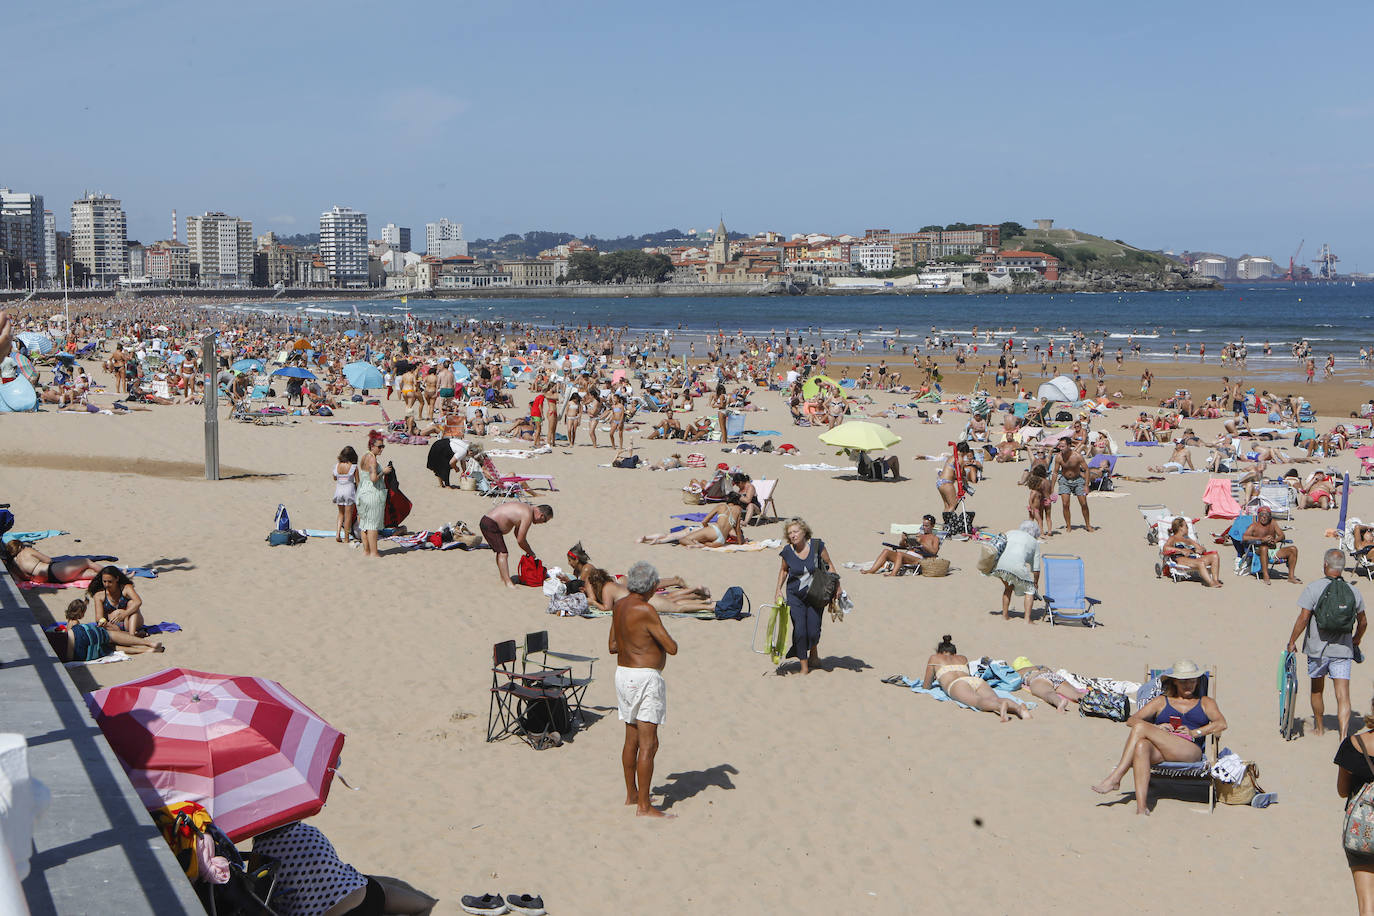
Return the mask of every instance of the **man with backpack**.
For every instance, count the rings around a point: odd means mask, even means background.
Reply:
[[[1364,660],[1358,646],[1367,628],[1364,602],[1360,593],[1344,580],[1345,554],[1341,549],[1328,549],[1324,555],[1324,577],[1306,585],[1299,599],[1300,612],[1287,645],[1288,651],[1295,652],[1299,635],[1305,633],[1303,652],[1307,657],[1311,704],[1314,717],[1314,733],[1319,736],[1324,733],[1324,686],[1327,675],[1333,678],[1341,739],[1348,735],[1351,707],[1349,684],[1352,660]]]

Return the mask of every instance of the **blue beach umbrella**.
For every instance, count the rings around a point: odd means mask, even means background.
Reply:
[[[17,338],[24,343],[29,350],[40,355],[45,355],[54,349],[54,341],[43,333],[25,331],[18,334]]]
[[[307,369],[289,366],[280,368],[271,373],[272,376],[280,376],[292,378],[313,379],[318,378]]]
[[[185,356],[179,352],[174,352],[168,356],[166,360],[169,365],[178,365],[185,361]]]
[[[381,388],[384,384],[383,374],[374,366],[366,362],[360,361],[345,365],[343,373],[349,384],[355,389],[364,389]]]
[[[459,362],[454,362],[451,367],[457,381],[460,382],[467,382],[471,377],[471,372],[467,366]]]
[[[230,368],[233,372],[255,371],[259,371],[264,368],[264,363],[262,360],[250,358],[244,358],[233,363]]]
[[[360,334],[359,330],[353,329],[349,329],[344,332],[344,336],[350,338],[357,338]]]

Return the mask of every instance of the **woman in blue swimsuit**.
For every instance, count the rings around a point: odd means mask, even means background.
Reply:
[[[61,661],[93,661],[110,654],[117,648],[124,650],[130,654],[136,654],[148,651],[163,652],[164,647],[162,643],[96,624],[82,622],[88,607],[89,598],[74,599],[68,606],[65,613],[65,633],[60,630],[50,635],[50,640]]]
[[[1162,694],[1148,702],[1126,721],[1131,728],[1119,763],[1103,781],[1092,787],[1095,792],[1105,795],[1118,789],[1127,770],[1133,772],[1137,814],[1149,814],[1147,799],[1151,767],[1162,762],[1189,763],[1201,761],[1206,737],[1225,731],[1227,723],[1214,700],[1199,694],[1203,672],[1191,660],[1180,660],[1174,664],[1171,675],[1161,677]]]

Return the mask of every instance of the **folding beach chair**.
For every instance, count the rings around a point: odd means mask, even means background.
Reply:
[[[1167,537],[1161,536],[1159,543],[1159,555],[1155,565],[1155,573],[1157,578],[1162,578],[1166,573],[1173,582],[1194,581],[1204,582],[1200,570],[1180,564],[1172,557],[1165,553],[1165,544]]]
[[[1114,490],[1113,476],[1118,456],[1114,455],[1097,455],[1089,460],[1088,467],[1090,471],[1088,489],[1092,491],[1099,491],[1108,492]],[[1095,475],[1090,472],[1106,467],[1100,474]]]
[[[1357,551],[1354,542],[1356,528],[1364,526],[1359,518],[1349,518],[1346,523],[1344,529],[1341,533],[1341,546],[1353,562],[1353,572],[1357,575],[1362,574],[1374,581],[1374,561],[1370,557],[1371,550]]]
[[[1374,445],[1359,446],[1355,451],[1355,456],[1359,458],[1361,463],[1359,475],[1362,479],[1374,476]]]
[[[1160,778],[1171,780],[1188,780],[1205,783],[1209,813],[1214,812],[1216,804],[1215,784],[1211,774],[1212,767],[1216,762],[1219,751],[1219,736],[1214,733],[1206,738],[1203,758],[1195,763],[1179,763],[1163,762],[1151,767],[1151,783]],[[1199,681],[1198,696],[1211,696],[1215,700],[1217,696],[1217,669],[1214,665],[1202,666],[1203,675]],[[1171,674],[1173,669],[1147,666],[1145,673],[1146,687],[1158,688],[1159,677]]]
[[[553,709],[568,709],[565,687],[557,683],[546,683],[548,672],[526,675],[516,670],[517,648],[514,639],[494,644],[487,738],[489,743],[515,734],[536,750],[550,746],[553,731],[561,731],[550,726],[538,729],[531,729],[529,711],[537,704],[546,704]],[[556,717],[551,713],[546,720],[551,721]]]
[[[1237,555],[1234,569],[1235,575],[1259,577],[1261,572],[1261,560],[1259,552],[1254,545],[1245,543],[1243,539],[1246,531],[1255,520],[1254,515],[1241,515],[1235,520],[1227,534]],[[1269,567],[1272,572],[1280,564],[1288,561],[1275,559],[1270,561]],[[1289,543],[1286,538],[1283,543]],[[1289,575],[1293,574],[1290,568]]]
[[[726,439],[737,440],[743,435],[745,427],[745,417],[743,413],[728,413],[726,416]]]
[[[526,676],[543,675],[542,682],[545,686],[561,686],[570,700],[574,716],[579,728],[586,726],[582,706],[586,691],[593,679],[593,667],[598,658],[551,651],[548,648],[548,630],[527,634],[521,656],[522,674]],[[552,668],[548,665],[550,657],[559,662],[587,665],[586,678],[572,677],[571,667]],[[539,667],[531,671],[529,664],[531,655],[539,655]]]
[[[1290,520],[1298,501],[1296,492],[1292,486],[1282,482],[1261,482],[1256,497],[1245,506],[1245,511],[1252,512],[1266,506],[1275,517],[1281,517],[1286,520]]]
[[[1042,584],[1042,599],[1050,624],[1073,621],[1081,623],[1090,628],[1101,624],[1096,621],[1093,606],[1102,601],[1085,596],[1085,567],[1082,559],[1074,555],[1048,555],[1041,556]]]
[[[753,481],[757,497],[761,506],[760,513],[756,521],[762,520],[764,518],[774,519],[781,518],[773,499],[778,482],[778,479],[759,479]]]
[[[497,470],[490,457],[484,454],[482,460],[483,469],[496,483],[512,483],[519,484],[526,492],[532,492],[532,488],[528,486],[532,481],[542,481],[551,492],[556,490],[553,475],[513,475],[503,474]]]

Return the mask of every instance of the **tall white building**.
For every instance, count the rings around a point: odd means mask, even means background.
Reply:
[[[60,269],[57,258],[57,249],[55,215],[51,210],[43,210],[45,265],[45,276],[49,279],[57,278]]]
[[[892,244],[885,242],[865,242],[852,245],[850,258],[851,263],[859,265],[862,269],[868,272],[882,272],[892,269],[895,261],[895,252]]]
[[[411,230],[407,227],[400,227],[389,223],[382,229],[381,239],[391,250],[401,252],[411,252]]]
[[[224,286],[247,285],[252,278],[254,242],[251,221],[229,216],[222,212],[207,212],[199,216],[189,216],[186,220],[186,242],[190,263],[198,266],[200,286]]]
[[[463,238],[463,224],[451,222],[444,217],[437,222],[426,224],[426,255],[443,258],[468,255],[468,244]]]
[[[331,279],[338,283],[348,285],[364,285],[368,278],[368,260],[367,215],[348,207],[336,206],[320,215],[320,256]]]
[[[84,266],[91,280],[100,285],[111,285],[127,271],[127,235],[126,216],[119,200],[104,194],[87,192],[83,198],[74,202],[71,208],[72,228],[72,259]]]
[[[0,247],[10,256],[25,262],[35,262],[37,269],[37,276],[41,278],[47,275],[43,212],[44,206],[42,195],[15,192],[7,188],[0,188]]]

